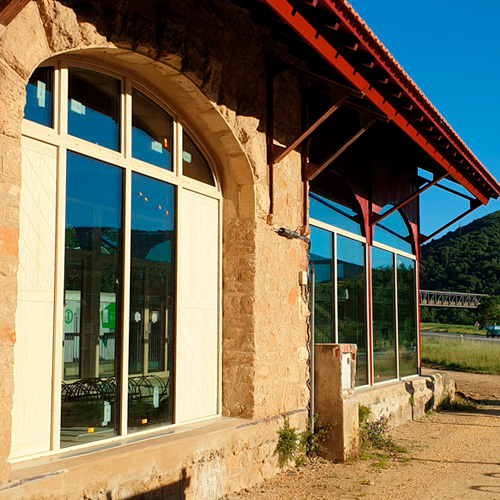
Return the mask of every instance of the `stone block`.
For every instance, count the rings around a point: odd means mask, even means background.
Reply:
[[[11,257],[16,258],[18,257],[19,243],[19,228],[5,225],[0,225],[0,254],[3,258],[7,258]]]
[[[5,62],[19,74],[22,78],[26,80],[37,66],[43,61],[51,56],[51,53],[47,42],[43,25],[39,15],[39,11],[36,2],[30,2],[14,19],[0,38],[0,52]]]
[[[25,81],[11,68],[0,58],[0,89],[9,89],[9,92],[0,92],[0,110],[2,110],[0,117],[0,134],[10,137],[20,137],[21,125],[24,112],[25,98]],[[4,162],[2,161],[1,171],[5,172]],[[1,151],[1,157],[3,157],[3,151]],[[20,172],[20,163],[18,166]]]
[[[357,349],[356,344],[316,344],[315,349],[314,371],[315,379],[314,383],[315,413],[319,414],[320,421],[324,424],[332,424],[333,426],[329,433],[329,439],[324,442],[324,449],[321,453],[324,457],[331,460],[344,461],[351,456],[357,455],[359,444],[359,429],[358,400],[354,391],[355,365],[355,356]]]

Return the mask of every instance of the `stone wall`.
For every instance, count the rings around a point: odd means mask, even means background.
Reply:
[[[60,461],[25,464],[13,471],[11,483],[0,487],[0,500],[39,500],[43,494],[43,500],[106,500],[134,500],[156,498],[164,500],[213,500],[227,494],[261,482],[274,476],[279,470],[277,463],[278,458],[274,453],[278,436],[277,431],[284,424],[281,416],[258,421],[231,419],[208,426],[184,428],[171,435],[147,440],[142,440],[90,454],[70,457]],[[303,428],[307,414],[303,411],[288,415],[291,426]]]
[[[394,426],[423,417],[427,411],[436,409],[438,404],[447,396],[455,394],[455,383],[447,373],[435,373],[420,377],[416,377],[403,381],[379,385],[373,388],[356,391],[359,403],[371,409],[370,420],[378,419],[383,415],[390,418],[390,425]]]
[[[303,225],[303,200],[300,156],[296,151],[275,167],[274,215],[269,218],[270,204],[266,143],[265,54],[279,54],[286,58],[283,47],[276,46],[263,29],[257,27],[249,20],[247,12],[223,0],[136,2],[83,2],[76,0],[33,0],[7,27],[0,27],[0,257],[0,483],[8,480],[12,398],[14,386],[13,376],[19,225],[19,203],[21,176],[20,137],[27,79],[40,63],[56,55],[72,52],[75,56],[93,59],[136,74],[169,100],[215,161],[223,191],[223,350],[222,361],[223,414],[232,416],[259,418],[304,409],[308,401],[307,305],[298,282],[298,272],[307,266],[307,245],[297,240],[287,240],[277,235],[276,229],[283,226],[295,230]],[[298,80],[287,73],[276,81],[276,91],[289,94],[290,99],[280,101],[274,133],[280,143],[294,138],[300,125],[300,98]]]

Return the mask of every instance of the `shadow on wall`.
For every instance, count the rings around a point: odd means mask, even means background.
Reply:
[[[182,470],[182,478],[178,481],[174,482],[146,492],[124,498],[124,500],[186,500],[186,490],[190,487],[191,479],[187,476],[187,472],[184,467]],[[106,496],[106,500],[114,500],[115,496],[111,492],[107,492]]]

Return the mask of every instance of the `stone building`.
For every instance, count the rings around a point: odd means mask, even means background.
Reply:
[[[137,1],[3,0],[0,11],[0,499],[104,499],[165,498],[214,499],[267,478],[277,473],[276,434],[286,416],[295,427],[304,428],[312,408],[311,309],[317,344],[352,344],[356,389],[348,394],[382,410],[387,393],[401,419],[409,413],[407,385],[419,386],[418,277],[419,246],[428,238],[419,231],[419,194],[449,179],[469,191],[470,211],[500,194],[499,186],[345,0],[149,0]]]

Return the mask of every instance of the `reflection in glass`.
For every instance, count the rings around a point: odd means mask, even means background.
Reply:
[[[417,349],[417,332],[416,309],[416,285],[415,262],[412,260],[398,255],[397,260],[398,265],[397,270],[398,296],[398,324],[399,346],[399,363],[400,377],[403,377],[417,374],[418,370]]]
[[[72,135],[102,146],[118,151],[120,146],[120,80],[95,72],[78,68],[69,68],[68,109],[68,133]]]
[[[175,191],[173,186],[138,174],[133,174],[132,183],[132,232],[131,237],[132,255],[130,303],[130,311],[128,428],[132,431],[147,427],[173,423],[173,386],[175,281]]]
[[[29,120],[49,127],[53,127],[53,87],[54,71],[53,67],[42,67],[35,70],[28,82],[26,89],[26,104],[24,112],[24,117]]]
[[[333,297],[333,259],[332,234],[328,231],[311,226],[311,262],[314,266],[315,274],[315,301],[314,305],[315,315],[315,331],[314,333],[315,343],[335,343],[334,334]]]
[[[160,167],[172,171],[173,131],[173,119],[164,110],[138,90],[132,89],[132,156],[143,161]]]
[[[403,217],[399,211],[396,211],[389,216],[380,223],[375,226],[374,235],[374,241],[376,241],[409,253],[413,253],[412,245],[408,240],[410,233],[407,225]],[[391,209],[392,205],[388,205],[380,212],[382,215]]]
[[[356,235],[362,235],[361,227],[358,221],[356,212],[349,208],[339,204],[317,194],[311,192],[309,195],[309,203],[310,201],[309,213],[311,218],[318,220],[339,228],[344,229]]]
[[[120,169],[90,158],[69,152],[67,159],[67,183],[65,255],[65,319],[63,377],[61,393],[61,446],[64,447],[115,436],[118,423],[117,402],[119,394],[117,372],[120,337],[121,299],[122,211],[122,173]]]
[[[183,175],[205,183],[210,185],[215,186],[214,178],[209,165],[197,146],[196,146],[187,133],[183,130]]]
[[[379,382],[396,378],[396,374],[395,339],[396,341],[394,306],[394,273],[393,254],[384,250],[377,248],[372,248],[372,280],[373,314],[373,332],[374,364],[375,382]]]
[[[352,343],[358,345],[356,371],[356,386],[366,385],[368,382],[367,357],[366,302],[365,250],[365,244],[339,235],[337,235],[337,282],[338,304],[338,321],[339,343]]]

